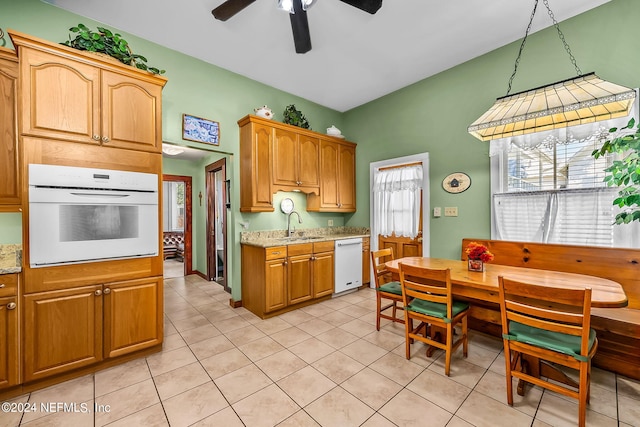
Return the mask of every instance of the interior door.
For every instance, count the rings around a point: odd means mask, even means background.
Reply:
[[[171,175],[163,174],[163,182],[175,184],[180,183],[184,184],[184,198],[183,203],[184,214],[182,218],[175,218],[175,223],[181,223],[183,230],[184,247],[183,250],[183,274],[188,275],[193,273],[192,264],[192,176]],[[167,223],[173,215],[168,211],[172,208],[169,203],[165,194],[163,194],[163,231],[170,231]],[[165,186],[163,184],[163,191]]]
[[[226,232],[227,224],[226,220],[227,206],[227,191],[228,193],[226,174],[226,159],[221,159],[206,167],[207,219],[207,279],[221,284],[227,292],[231,291],[228,285],[227,274],[227,243]]]

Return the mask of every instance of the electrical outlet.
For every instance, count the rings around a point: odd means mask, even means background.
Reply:
[[[444,215],[447,216],[453,216],[457,217],[458,215],[458,208],[456,207],[445,207],[444,210]]]
[[[328,226],[331,226],[329,227],[333,226],[333,221],[334,220],[330,219],[328,221]]]
[[[441,217],[441,207],[435,207],[433,210],[433,216],[436,217]]]

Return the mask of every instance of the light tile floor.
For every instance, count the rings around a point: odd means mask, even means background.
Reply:
[[[403,325],[386,322],[379,332],[375,330],[375,291],[363,290],[263,321],[243,308],[233,309],[228,306],[229,295],[218,285],[193,276],[165,280],[165,339],[163,352],[16,398],[12,402],[35,404],[38,410],[21,414],[0,412],[1,426],[270,426],[484,426],[575,426],[577,421],[577,405],[575,401],[538,388],[528,389],[525,398],[517,397],[513,408],[506,404],[502,341],[476,332],[471,332],[469,356],[465,361],[459,349],[453,359],[451,377],[445,377],[442,353],[426,359],[423,344],[414,344],[411,361],[405,360]],[[640,426],[640,382],[594,368],[590,407],[587,413],[587,426]],[[38,405],[62,401],[68,405],[53,413],[44,413]],[[103,410],[96,412],[82,409],[93,409],[95,404]]]

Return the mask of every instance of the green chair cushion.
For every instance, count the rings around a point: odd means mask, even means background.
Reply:
[[[379,291],[398,295],[402,295],[402,291],[400,282],[394,281],[392,281],[384,284],[376,289]]]
[[[580,355],[580,351],[581,337],[542,329],[522,324],[514,321],[510,321],[509,326],[509,335],[505,338],[533,345],[572,356],[578,360],[587,361],[588,358]],[[596,331],[590,328],[589,337],[589,349],[591,349],[596,339]]]
[[[450,323],[452,321],[446,317],[447,313],[447,308],[446,304],[437,303],[418,299],[414,299],[407,307],[408,310],[430,316],[443,319],[446,323]],[[455,316],[469,308],[469,304],[465,302],[453,300],[452,315]]]

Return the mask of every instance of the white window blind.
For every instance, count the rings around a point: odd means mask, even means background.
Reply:
[[[593,159],[591,152],[600,147],[605,139],[609,137],[608,127],[625,125],[629,118],[625,118],[615,123],[596,123],[581,127],[561,129],[491,142],[492,170],[493,220],[492,235],[494,239],[618,247],[640,247],[640,224],[614,225],[616,214],[620,211],[612,203],[617,196],[618,188],[607,187],[603,180],[606,169],[614,159],[613,155]]]

